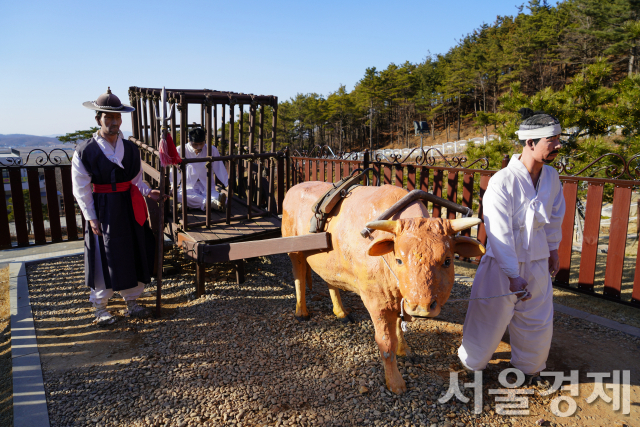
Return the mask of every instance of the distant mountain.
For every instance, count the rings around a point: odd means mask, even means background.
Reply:
[[[62,144],[56,137],[44,137],[32,135],[20,134],[10,134],[6,135],[0,134],[0,146],[17,148],[22,147],[46,147],[57,146]]]
[[[0,147],[11,147],[18,148],[22,147],[26,148],[47,147],[66,145],[73,147],[73,144],[65,144],[59,141],[56,136],[40,136],[21,134],[0,134]],[[129,131],[123,131],[124,138],[128,138],[132,133]]]

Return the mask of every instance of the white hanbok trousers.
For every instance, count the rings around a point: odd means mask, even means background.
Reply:
[[[526,374],[533,374],[545,369],[551,343],[553,327],[553,290],[549,273],[548,258],[528,263],[519,263],[520,276],[528,282],[527,289],[533,297],[527,301],[518,301],[515,295],[499,298],[470,301],[463,329],[463,339],[458,351],[459,358],[466,367],[473,370],[483,370],[491,359],[500,342],[507,327],[509,328],[511,351],[511,364]],[[494,296],[510,292],[508,277],[504,274],[495,258],[484,255],[478,268],[471,291],[471,298]]]
[[[188,208],[197,209],[204,211],[206,210],[206,189],[203,190],[199,188],[193,188],[187,190],[187,204]],[[219,198],[219,194],[213,187],[211,190],[211,201],[217,201]],[[182,201],[182,187],[179,187],[177,193],[178,202],[181,203]]]
[[[99,305],[107,303],[114,293],[113,289],[107,288],[104,279],[101,258],[99,239],[97,235],[94,235],[95,241],[95,263],[94,286],[90,293],[90,302]],[[144,291],[145,284],[138,281],[138,286],[129,289],[118,291],[125,301],[129,301],[136,300]]]

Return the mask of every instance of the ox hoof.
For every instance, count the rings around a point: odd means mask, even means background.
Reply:
[[[305,321],[309,321],[311,317],[310,313],[309,315],[305,316],[294,316],[296,320],[300,322]]]
[[[342,318],[338,318],[339,321],[346,324],[351,323],[355,323],[355,319],[350,315],[352,314],[347,314],[346,316]]]

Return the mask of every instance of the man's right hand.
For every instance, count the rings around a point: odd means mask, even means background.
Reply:
[[[100,236],[102,236],[101,225],[99,221],[100,220],[94,219],[92,220],[90,220],[90,225],[94,234]]]
[[[518,276],[514,278],[509,278],[510,286],[509,284],[509,289],[511,292],[515,292],[523,290],[526,290],[527,285],[528,287],[528,283],[526,280],[519,276]],[[531,294],[527,291],[526,296],[520,300],[525,301],[531,299]]]

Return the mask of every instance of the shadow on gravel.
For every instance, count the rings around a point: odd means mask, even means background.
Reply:
[[[233,272],[226,264],[211,265],[207,273],[207,296],[193,299],[194,265],[185,263],[182,275],[164,279],[165,310],[162,318],[141,320],[123,318],[108,328],[94,327],[79,256],[29,267],[28,275],[52,426],[151,426],[232,425],[236,426],[329,425],[437,425],[531,424],[542,417],[552,420],[547,400],[537,395],[530,399],[531,416],[519,419],[495,414],[495,398],[487,390],[500,387],[497,382],[498,372],[508,366],[510,346],[502,342],[490,365],[483,389],[484,411],[480,416],[472,413],[473,398],[466,404],[453,399],[441,405],[436,400],[447,391],[451,372],[460,370],[456,354],[461,339],[466,303],[448,304],[439,318],[411,323],[405,336],[413,354],[398,361],[409,391],[400,397],[390,394],[384,386],[384,376],[370,318],[358,295],[343,293],[342,300],[356,322],[343,325],[333,314],[327,287],[314,273],[312,290],[306,295],[311,321],[296,322],[294,288],[287,255],[250,260],[245,266],[246,282],[240,286],[232,282]],[[605,348],[615,348],[614,354],[633,354],[638,343],[595,329],[591,338],[603,340]],[[558,335],[578,328],[578,324],[559,316]],[[451,298],[464,298],[470,287],[456,283]],[[108,307],[116,313],[125,306],[115,299]],[[556,343],[556,352],[567,358],[562,341]],[[462,383],[472,380],[459,371]],[[468,388],[460,387],[464,394],[472,398]],[[149,305],[155,302],[152,295],[145,299]],[[613,422],[605,413],[599,418]],[[571,349],[574,357],[581,350]]]

